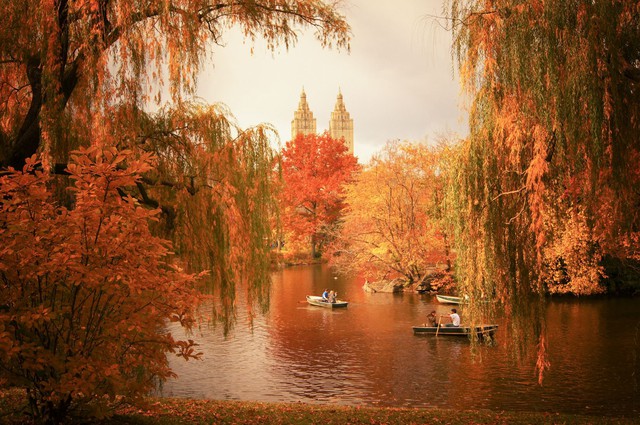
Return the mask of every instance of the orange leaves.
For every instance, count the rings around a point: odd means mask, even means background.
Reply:
[[[463,24],[455,27],[456,48],[465,85],[474,97],[470,116],[471,134],[460,172],[465,180],[458,189],[457,205],[473,205],[460,210],[461,246],[457,247],[465,268],[472,270],[480,263],[486,273],[469,272],[471,286],[480,287],[493,281],[501,293],[536,290],[548,282],[550,291],[585,294],[601,292],[605,272],[601,260],[607,256],[626,257],[637,250],[628,243],[631,230],[640,224],[636,212],[640,196],[633,187],[637,186],[638,126],[640,114],[640,100],[628,64],[639,60],[638,54],[626,50],[626,46],[639,43],[636,19],[631,19],[636,5],[609,0],[596,2],[579,1],[570,10],[561,2],[529,1],[531,2],[479,1],[453,3],[452,16]],[[495,9],[500,11],[501,21],[489,17]]]
[[[181,357],[188,361],[190,359],[201,359],[203,352],[196,352],[195,346],[196,348],[199,344],[190,339],[186,341],[178,341],[177,344],[178,351],[175,356]]]
[[[540,335],[537,348],[536,371],[538,375],[538,381],[539,385],[542,385],[544,374],[551,365],[548,358],[547,349],[547,339],[544,333]]]
[[[340,218],[344,197],[344,185],[350,181],[359,168],[356,158],[349,154],[342,140],[335,140],[326,133],[320,135],[299,135],[287,144],[283,151],[282,168],[283,186],[281,202],[284,211],[283,220],[285,230],[291,232],[292,240],[311,240],[312,250],[321,244]]]
[[[0,29],[0,55],[3,59],[0,68],[0,137],[10,148],[0,152],[0,166],[13,165],[19,168],[25,158],[41,148],[54,154],[58,160],[65,161],[69,150],[88,143],[90,139],[109,140],[115,144],[106,121],[114,105],[120,102],[136,107],[149,102],[153,96],[158,104],[168,92],[176,103],[193,94],[198,74],[212,43],[220,43],[224,32],[231,26],[238,26],[249,39],[263,37],[271,49],[280,46],[290,47],[296,42],[298,29],[312,28],[322,45],[349,49],[349,25],[334,5],[311,0],[220,3],[214,7],[206,0],[153,1],[147,2],[85,0],[65,2],[61,5],[54,1],[27,0],[6,3],[4,24]]]
[[[123,202],[118,193],[137,181],[136,171],[149,169],[148,160],[133,160],[128,152],[94,148],[73,153],[75,161],[69,168],[74,182],[75,204],[73,210],[57,206],[48,188],[49,175],[30,172],[37,162],[30,158],[24,173],[15,172],[2,177],[0,187],[0,222],[7,224],[0,229],[2,308],[0,314],[0,360],[5,367],[0,373],[9,383],[30,389],[35,416],[43,419],[67,413],[69,398],[80,404],[99,401],[102,394],[132,394],[148,391],[153,385],[152,377],[164,378],[169,375],[164,354],[173,347],[183,350],[186,357],[196,358],[192,341],[184,344],[158,332],[171,314],[180,314],[182,326],[190,327],[201,296],[194,288],[194,278],[170,266],[173,260],[167,257],[167,242],[150,235],[147,224],[150,213],[130,200]]]

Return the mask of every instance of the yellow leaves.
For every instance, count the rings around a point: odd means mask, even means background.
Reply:
[[[601,285],[601,281],[605,274],[601,261],[603,257],[600,241],[596,238],[586,219],[586,215],[580,207],[570,208],[559,220],[549,223],[553,236],[544,249],[545,265],[544,275],[550,293],[569,293],[577,295],[590,295],[604,292],[605,288]]]
[[[458,174],[461,182],[455,186],[454,198],[463,246],[456,247],[462,255],[461,273],[470,273],[470,282],[480,287],[493,279],[506,292],[536,288],[535,282],[550,280],[551,291],[584,294],[602,292],[602,258],[607,255],[626,257],[633,250],[628,231],[638,226],[637,215],[638,193],[626,189],[639,185],[635,166],[638,148],[631,141],[638,132],[640,110],[633,79],[620,78],[620,70],[628,59],[610,53],[639,40],[629,13],[635,11],[635,4],[605,0],[600,2],[579,2],[570,11],[563,3],[534,0],[500,9],[496,2],[471,2],[453,10],[453,17],[467,24],[456,27],[454,34],[463,83],[473,97],[470,116],[471,133]],[[490,14],[495,8],[506,18],[499,23]],[[478,13],[487,13],[482,19],[474,19]],[[486,269],[475,272],[479,264]]]
[[[352,273],[365,272],[371,279],[379,279],[390,274],[404,274],[407,281],[420,279],[434,263],[446,261],[446,243],[443,237],[442,218],[438,213],[442,196],[441,180],[446,171],[446,163],[436,150],[424,144],[406,143],[389,143],[380,155],[376,156],[347,189],[346,201],[348,205],[339,239],[334,250],[341,254],[331,260],[339,267]]]

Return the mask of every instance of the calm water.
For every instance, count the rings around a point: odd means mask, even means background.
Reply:
[[[334,277],[326,266],[313,266],[288,269],[274,274],[269,313],[255,321],[253,329],[244,326],[242,316],[233,333],[225,338],[221,329],[206,329],[195,337],[204,353],[203,361],[170,360],[179,377],[164,384],[161,394],[170,397],[321,403],[407,407],[448,407],[464,409],[532,410],[600,415],[640,415],[640,299],[550,301],[547,311],[550,368],[541,387],[537,383],[533,354],[519,363],[509,351],[506,327],[498,331],[496,346],[473,349],[467,340],[458,338],[413,336],[411,326],[422,323],[427,313],[433,309],[444,314],[449,308],[438,304],[432,296],[413,294],[368,294],[362,291],[360,281]],[[337,290],[341,297],[351,302],[347,309],[331,310],[307,305],[304,301],[306,294],[320,294],[325,287]]]

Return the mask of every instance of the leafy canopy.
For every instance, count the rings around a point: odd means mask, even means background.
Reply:
[[[301,240],[311,240],[312,255],[315,255],[317,247],[325,246],[328,238],[338,225],[344,206],[344,187],[359,169],[356,158],[350,154],[342,139],[334,139],[326,132],[321,135],[309,134],[305,135],[299,134],[284,147],[282,154],[282,171],[283,187],[281,195],[282,214],[284,230],[291,235],[292,241]]]
[[[639,134],[640,102],[640,17],[635,2],[611,0],[528,1],[510,0],[450,0],[449,14],[454,30],[454,53],[457,57],[463,84],[470,97],[470,135],[457,159],[459,180],[452,186],[449,208],[454,214],[456,247],[462,292],[485,295],[501,300],[509,313],[537,308],[529,296],[546,292],[585,295],[603,292],[607,259],[638,260],[640,177],[637,166],[640,152]],[[538,369],[542,373],[546,367],[544,322],[523,324],[539,335]],[[532,314],[513,314],[514,321]]]
[[[2,375],[13,384],[29,389],[34,416],[60,422],[69,410],[85,402],[98,405],[106,396],[143,394],[153,387],[155,379],[170,376],[164,353],[173,350],[187,358],[195,356],[192,341],[175,341],[163,331],[164,319],[175,319],[189,327],[201,296],[192,289],[193,278],[174,268],[168,259],[169,245],[152,235],[170,236],[187,270],[211,269],[206,288],[213,292],[227,326],[232,318],[236,283],[245,284],[250,296],[263,300],[265,295],[267,219],[274,206],[270,179],[274,154],[269,144],[274,134],[267,125],[241,131],[225,109],[188,102],[211,43],[221,43],[224,30],[237,25],[249,40],[262,36],[270,48],[295,44],[298,28],[313,28],[321,45],[348,48],[349,27],[334,5],[316,0],[253,0],[227,3],[201,0],[120,0],[54,1],[28,0],[6,2],[0,31],[0,172],[4,177],[2,203],[2,284],[11,297],[1,310]],[[173,105],[152,114],[144,111],[154,102],[159,105],[167,92]],[[30,158],[42,153],[42,165]],[[63,189],[70,185],[74,188],[71,196]],[[27,164],[23,174],[13,172]],[[155,157],[154,168],[147,165]]]
[[[462,180],[458,189],[456,208],[465,237],[459,240],[464,268],[469,267],[468,283],[473,286],[483,285],[507,302],[522,293],[545,291],[583,295],[602,292],[603,265],[609,257],[628,259],[638,258],[638,213],[640,174],[637,167],[640,150],[638,136],[640,65],[640,17],[633,2],[576,0],[560,2],[496,0],[486,1],[455,1],[450,2],[451,18],[454,25],[454,50],[458,58],[463,82],[471,97],[470,123],[471,133],[460,162]]]
[[[264,239],[269,233],[266,211],[274,208],[270,175],[274,153],[269,145],[277,136],[268,125],[245,130],[239,129],[225,107],[203,105],[190,101],[200,71],[213,44],[223,44],[224,31],[231,27],[239,27],[247,39],[264,38],[270,48],[294,46],[299,29],[312,29],[322,46],[348,48],[349,27],[335,4],[316,0],[255,0],[226,3],[206,0],[139,1],[121,0],[54,1],[30,0],[7,2],[0,28],[0,170],[10,165],[20,170],[26,158],[43,151],[52,171],[63,175],[71,150],[91,146],[114,146],[132,151],[134,155],[153,154],[158,160],[157,167],[146,172],[142,179],[124,192],[148,207],[161,209],[160,222],[153,231],[171,238],[179,255],[187,260],[189,270],[210,269],[209,288],[220,295],[222,318],[231,316],[237,283],[250,283],[248,289],[256,299],[263,299],[266,268]],[[167,93],[172,103],[155,113],[145,112],[145,108],[157,107]],[[61,189],[67,183],[62,178],[54,182]]]
[[[423,144],[404,142],[389,142],[381,153],[376,155],[358,176],[347,188],[345,201],[347,205],[344,216],[344,223],[337,242],[334,246],[334,262],[340,269],[354,273],[364,273],[367,278],[377,280],[400,277],[406,284],[420,284],[432,273],[445,270],[450,259],[449,243],[442,219],[441,206],[443,195],[442,167],[440,150]]]
[[[212,43],[222,43],[224,30],[236,25],[250,41],[261,36],[270,48],[293,45],[297,38],[296,27],[312,27],[322,46],[349,47],[348,25],[333,5],[317,0],[294,0],[223,2],[204,0],[141,1],[119,0],[55,1],[27,0],[7,2],[0,32],[0,104],[1,112],[0,139],[3,150],[0,157],[0,166],[13,165],[18,167],[45,142],[56,152],[68,152],[68,127],[74,124],[83,127],[101,123],[104,112],[116,102],[125,102],[132,106],[145,104],[155,92],[155,100],[160,101],[162,91],[166,89],[175,102],[193,91],[198,73]]]

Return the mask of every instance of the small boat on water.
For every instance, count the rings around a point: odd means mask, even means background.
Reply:
[[[431,335],[454,336],[470,336],[472,331],[472,327],[466,326],[452,327],[454,326],[414,326],[413,329],[414,335]],[[473,327],[473,331],[476,332],[477,336],[481,338],[487,335],[491,336],[498,330],[498,325],[492,324],[486,324]]]
[[[445,304],[460,304],[466,301],[466,298],[463,302],[463,298],[455,296],[443,295],[436,294],[436,299],[437,297],[438,302]]]
[[[326,301],[320,296],[315,296],[307,295],[306,298],[307,302],[312,305],[328,308],[339,308],[348,306],[348,302],[341,300],[336,300],[336,302],[330,302]]]

